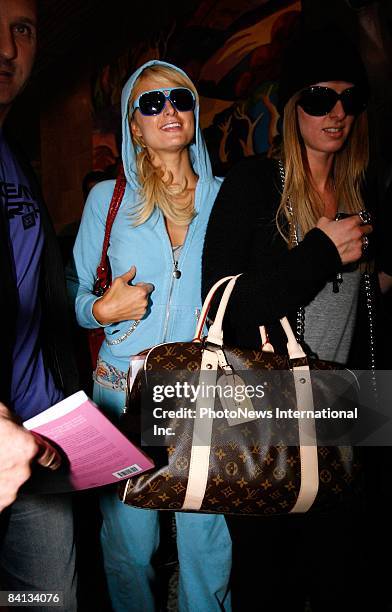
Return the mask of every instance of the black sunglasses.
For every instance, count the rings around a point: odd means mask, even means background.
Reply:
[[[174,88],[164,88],[152,90],[144,92],[138,97],[133,105],[132,112],[138,108],[143,115],[151,116],[160,114],[164,109],[167,99],[169,99],[174,108],[180,112],[185,112],[193,110],[195,105],[195,98],[193,93],[189,88],[176,87]]]
[[[346,89],[339,94],[335,90],[328,87],[320,86],[311,86],[301,92],[298,104],[306,113],[312,116],[320,116],[327,115],[335,106],[339,99],[340,100],[347,115],[356,115],[362,112],[366,107],[366,97],[360,87],[354,86]]]

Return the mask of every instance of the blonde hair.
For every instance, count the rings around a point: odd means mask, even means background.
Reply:
[[[139,205],[133,216],[135,226],[142,224],[150,217],[156,207],[160,209],[166,218],[176,224],[182,226],[188,226],[195,216],[194,199],[192,195],[183,203],[179,205],[178,200],[185,197],[188,186],[186,178],[180,187],[173,184],[173,175],[162,166],[154,166],[150,157],[148,150],[141,137],[133,134],[131,129],[131,134],[136,156],[136,168],[140,187],[139,191],[140,199]],[[184,74],[168,66],[152,65],[143,70],[136,80],[128,104],[129,113],[136,98],[135,93],[139,82],[146,77],[150,77],[164,86],[169,80],[176,86],[189,88],[193,93],[198,105],[198,94],[191,80]],[[133,118],[129,115],[129,124]]]
[[[302,237],[317,224],[318,219],[323,215],[324,204],[311,179],[305,148],[300,132],[297,114],[297,102],[301,93],[296,93],[287,103],[284,110],[283,131],[283,142],[280,149],[280,155],[285,167],[285,184],[276,218],[278,230],[291,247],[293,243],[293,237],[288,228],[297,227]],[[364,208],[361,190],[365,172],[368,162],[368,128],[366,112],[362,112],[354,121],[351,131],[342,149],[335,153],[333,166],[332,175],[338,206],[344,207],[345,212],[354,213]],[[293,212],[293,218],[288,208],[289,199]]]

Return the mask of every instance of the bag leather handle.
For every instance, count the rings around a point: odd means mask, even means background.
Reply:
[[[208,336],[207,334],[206,342],[223,347],[223,320],[230,296],[235,286],[237,279],[240,275],[233,276],[227,285],[224,291],[221,299],[219,305],[214,322],[209,329]]]
[[[210,343],[222,347],[223,345],[223,320],[229,299],[237,281],[241,274],[225,277],[221,279],[212,287],[204,301],[199,321],[196,330],[195,339],[201,340],[201,336],[204,324],[214,296],[219,287],[226,282],[228,282],[220,301],[215,319],[209,330],[208,334],[206,338],[206,343]],[[287,338],[287,347],[289,358],[293,359],[307,357],[301,346],[297,341],[287,317],[282,317],[280,321]]]
[[[228,276],[222,278],[214,284],[208,293],[203,303],[202,309],[200,315],[199,320],[196,327],[194,340],[199,340],[201,342],[204,325],[210,309],[212,301],[217,291],[221,285],[230,280],[236,277],[232,276]]]
[[[280,320],[281,324],[286,334],[288,341],[287,345],[289,354],[291,359],[302,357],[306,357],[301,345],[297,340],[290,324],[286,316]],[[274,348],[270,342],[268,334],[264,325],[259,327],[262,344],[262,351],[274,353]]]

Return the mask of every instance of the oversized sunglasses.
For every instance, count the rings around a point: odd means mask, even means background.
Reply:
[[[306,113],[312,116],[320,116],[327,115],[335,106],[339,99],[340,100],[346,115],[356,115],[362,112],[366,107],[366,98],[361,88],[354,86],[346,89],[339,94],[335,90],[328,87],[320,86],[311,86],[301,92],[298,104]]]
[[[151,116],[160,114],[164,108],[167,100],[168,99],[175,109],[180,112],[185,112],[193,110],[195,105],[195,97],[192,91],[188,88],[177,87],[173,88],[165,88],[152,90],[144,92],[137,98],[132,108],[132,112],[138,108],[143,115]]]

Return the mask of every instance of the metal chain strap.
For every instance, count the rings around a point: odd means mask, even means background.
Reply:
[[[370,354],[369,358],[370,364],[370,368],[373,372],[376,368],[375,343],[375,319],[374,304],[373,291],[371,283],[371,279],[370,274],[367,272],[363,274],[364,284],[364,288],[366,299],[366,306],[368,314],[369,322],[369,336]]]
[[[135,320],[131,325],[127,331],[118,338],[115,340],[108,340],[106,337],[105,340],[106,344],[110,346],[114,346],[120,344],[130,336],[140,323],[140,320]]]
[[[366,306],[369,323],[369,366],[371,373],[371,386],[376,404],[378,404],[379,400],[377,385],[376,370],[376,352],[375,329],[375,311],[374,304],[375,304],[373,288],[372,289],[371,277],[369,273],[365,272],[363,275],[363,284],[366,300]]]
[[[304,343],[305,323],[305,308],[301,305],[297,310],[295,332],[296,338],[299,343]],[[287,210],[289,211],[291,218],[289,225],[289,229],[291,237],[291,241],[294,246],[298,246],[299,242],[297,228],[293,218],[293,208],[289,197],[287,200]],[[283,192],[285,185],[285,172],[283,164],[281,160],[279,160],[279,170]]]

